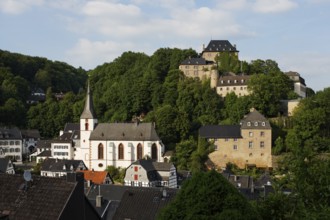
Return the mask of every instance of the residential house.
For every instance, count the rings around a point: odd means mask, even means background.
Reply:
[[[22,154],[23,146],[22,135],[19,129],[17,128],[0,128],[0,148],[6,157],[8,157],[15,163],[22,163]]]
[[[41,137],[39,131],[40,130],[35,129],[32,129],[28,130],[21,130],[21,132],[23,140],[23,154],[30,154],[36,151],[36,147],[37,143],[40,139]]]
[[[179,189],[169,188],[139,187],[135,187],[118,185],[99,185],[92,188],[86,195],[91,203],[92,203],[103,219],[131,219],[142,220],[155,219],[160,210],[171,201],[174,199]],[[99,198],[101,198],[101,202],[99,203]]]
[[[66,176],[70,173],[74,173],[83,170],[87,170],[86,166],[82,160],[64,160],[52,158],[47,158],[42,162],[40,170],[41,170],[41,176],[55,177],[59,177]]]
[[[83,173],[71,174],[65,178],[52,178],[41,176],[34,176],[28,175],[23,177],[22,175],[15,175],[1,174],[0,172],[0,219],[12,219],[19,220],[32,219],[64,220],[71,219],[87,219],[94,220],[101,219],[99,215],[84,194],[83,179]]]
[[[51,148],[51,141],[49,140],[41,140],[37,142],[37,147],[36,145],[37,151],[30,155],[30,161],[32,161],[36,160],[37,163],[43,162],[45,159],[50,158],[52,157]]]
[[[44,102],[46,100],[46,96],[45,91],[40,88],[36,88],[36,89],[32,91],[28,99],[27,100],[27,104],[36,104],[40,102]]]
[[[89,168],[100,171],[104,170],[108,166],[122,167],[125,168],[129,166],[134,161],[145,157],[149,157],[153,160],[159,162],[163,162],[163,155],[165,151],[165,147],[158,136],[153,123],[98,123],[94,110],[91,92],[88,84],[85,106],[80,118],[80,145],[74,148],[75,159],[84,161]]]
[[[124,193],[122,198],[113,218],[113,220],[131,219],[142,220],[154,220],[160,212],[162,208],[163,208],[167,205],[175,198],[177,191],[176,189],[171,189],[165,188],[161,190],[153,188],[138,188],[134,187],[134,188],[128,190]]]
[[[0,158],[0,173],[15,174],[15,172],[14,167],[12,161],[8,158]]]
[[[272,129],[268,120],[255,109],[251,109],[250,113],[248,114],[241,120],[240,125],[207,125],[200,128],[199,133],[201,137],[209,139],[210,141],[214,141],[215,151],[208,155],[210,160],[217,168],[225,168],[227,163],[235,163],[239,168],[244,168],[247,166],[254,166],[264,168],[268,168],[272,167],[272,157],[271,153],[272,143]]]
[[[80,172],[84,173],[84,178],[87,183],[88,186],[91,186],[91,184],[101,185],[102,184],[113,184],[113,182],[110,175],[107,171],[103,171],[85,170],[80,170],[76,172]]]
[[[294,85],[294,92],[299,95],[298,96],[302,98],[306,98],[306,87],[305,80],[301,77],[299,73],[291,71],[284,73],[293,81]]]
[[[143,160],[138,160],[132,163],[126,170],[124,181],[125,181],[125,185],[135,186],[150,187],[165,186],[163,187],[177,188],[177,174],[176,169],[173,163],[155,162],[151,160],[145,160],[141,159]]]

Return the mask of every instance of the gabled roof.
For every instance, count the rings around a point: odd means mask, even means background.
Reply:
[[[271,129],[270,123],[269,122],[263,115],[253,108],[252,108],[248,114],[244,116],[244,117],[241,121],[241,128],[244,129]]]
[[[32,138],[39,139],[41,137],[39,131],[40,130],[34,129],[31,129],[27,130],[21,130],[21,131],[23,138]]]
[[[181,65],[203,65],[212,64],[215,62],[207,61],[203,58],[188,58],[181,62]]]
[[[199,130],[199,135],[204,138],[241,138],[240,126],[238,125],[204,125],[206,126],[202,126]]]
[[[0,213],[9,215],[9,219],[59,219],[62,212],[76,185],[75,183],[68,183],[65,179],[55,178],[50,178],[38,176],[32,176],[33,181],[28,182],[27,187],[22,175],[16,175],[0,174]]]
[[[136,141],[158,141],[160,140],[158,136],[154,127],[153,123],[99,123],[91,134],[90,140],[115,140]]]
[[[42,151],[39,155],[38,153],[37,157],[51,157],[51,150],[46,150]]]
[[[230,75],[228,76],[221,76],[218,81],[218,86],[233,86],[238,85],[236,86],[243,85],[247,85],[248,81],[249,81],[250,77],[249,75],[236,75],[234,76]]]
[[[36,145],[38,145],[35,147],[40,148],[46,148],[50,149],[51,147],[51,145],[52,141],[50,140],[39,140]]]
[[[8,128],[10,129],[4,128],[0,128],[0,140],[22,140],[22,136],[20,131],[19,129],[15,127],[16,128]]]
[[[223,174],[222,172],[223,177],[224,177],[233,185],[238,188],[249,189],[252,187],[254,187],[253,184],[253,178],[247,175],[235,175],[228,173],[224,172]]]
[[[113,218],[114,220],[121,219],[135,219],[152,220],[156,219],[156,217],[160,210],[164,207],[171,201],[175,198],[177,191],[176,189],[166,189],[164,192],[158,188],[135,187],[128,190],[126,190],[124,194]]]
[[[32,176],[32,181],[25,181],[22,175],[4,174],[0,174],[0,216],[5,219],[25,220],[26,219],[45,219],[49,220],[68,219],[100,219],[100,217],[90,204],[83,194],[83,174],[70,174],[66,179],[62,178],[54,178],[39,176]]]
[[[79,131],[80,129],[80,124],[78,123],[66,123],[64,129],[64,133],[69,132],[71,133],[75,131]]]
[[[203,51],[204,52],[226,52],[224,51],[231,52],[240,52],[227,40],[211,40],[208,45]]]
[[[0,158],[0,173],[6,173],[9,162],[9,158]]]
[[[106,171],[100,171],[86,170],[82,170],[77,172],[83,172],[84,174],[84,178],[86,181],[90,180],[91,181],[95,184],[104,184],[106,177],[108,176],[110,177],[109,173]]]
[[[141,159],[142,160],[138,160],[132,163],[131,165],[140,165],[147,171],[170,171],[170,170],[173,165],[173,163],[157,162],[155,162],[151,160],[147,160]]]
[[[46,158],[41,165],[41,170],[46,171],[59,172],[67,172],[76,171],[80,164],[82,164],[85,166],[83,161],[81,160],[63,160],[51,158]]]

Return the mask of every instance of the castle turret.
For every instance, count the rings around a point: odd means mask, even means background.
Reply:
[[[217,70],[215,69],[211,69],[210,72],[211,70],[211,75],[210,79],[211,77],[210,82],[210,86],[212,89],[217,87],[218,82],[219,78],[219,74]]]

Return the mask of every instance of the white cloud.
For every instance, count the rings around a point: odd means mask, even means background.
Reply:
[[[30,8],[34,6],[39,6],[43,4],[45,2],[42,0],[1,0],[0,3],[0,10],[5,13],[12,14],[18,14],[22,13]]]
[[[298,6],[298,4],[290,0],[256,0],[256,1],[253,6],[253,8],[256,12],[265,13],[278,13],[291,10],[292,9]]]
[[[218,7],[228,10],[233,10],[246,9],[248,5],[247,0],[230,0],[232,1],[225,0],[221,0],[220,2],[219,0]]]
[[[293,54],[287,54],[283,56],[277,58],[278,63],[283,71],[295,71],[299,73],[305,80],[307,86],[315,90],[322,90],[323,88],[330,87],[329,78],[330,54],[326,54],[317,52],[303,52],[298,54],[291,53]]]
[[[77,67],[84,63],[84,68],[95,68],[96,65],[100,65],[106,62],[110,62],[114,59],[120,56],[123,52],[128,51],[135,45],[130,43],[125,42],[105,41],[92,41],[82,37],[74,47],[66,52],[67,60],[70,60],[70,64]]]

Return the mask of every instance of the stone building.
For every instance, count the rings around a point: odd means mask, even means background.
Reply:
[[[272,157],[271,153],[272,143],[272,129],[268,120],[255,109],[251,109],[250,113],[248,114],[241,120],[240,125],[207,125],[200,128],[199,133],[200,136],[206,138],[211,141],[214,141],[215,149],[209,156],[210,159],[215,166],[219,168],[225,168],[227,163],[234,163],[240,168],[244,168],[248,166],[254,166],[262,168],[268,168],[272,167]]]

